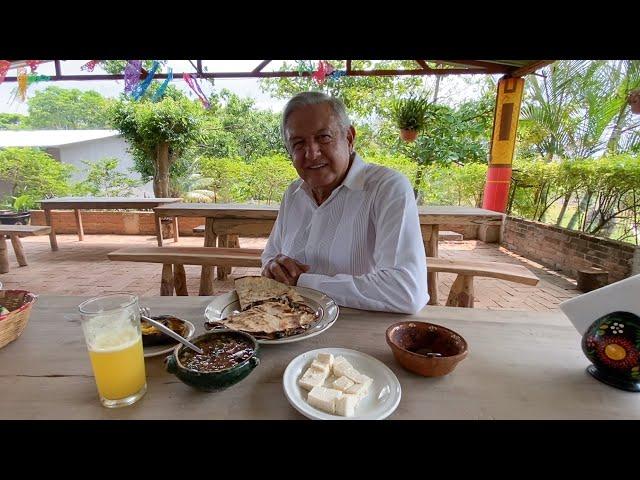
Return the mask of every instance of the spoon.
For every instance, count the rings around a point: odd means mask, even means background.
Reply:
[[[144,315],[141,315],[141,318],[152,325],[159,330],[186,346],[195,351],[199,354],[204,354],[203,350],[198,347],[190,342],[186,339],[161,323],[148,317]]]

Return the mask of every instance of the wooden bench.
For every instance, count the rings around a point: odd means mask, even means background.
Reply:
[[[162,295],[173,295],[174,289],[177,295],[188,295],[184,265],[198,265],[215,266],[219,268],[230,267],[261,267],[261,259],[262,249],[219,248],[215,247],[133,247],[118,250],[108,254],[108,258],[113,261],[124,261],[158,263],[163,263],[160,293]],[[205,280],[201,278],[199,295],[204,295],[208,290]]]
[[[438,240],[451,241],[451,240],[460,241],[464,239],[463,235],[457,232],[451,231],[439,231],[438,236]]]
[[[6,237],[10,238],[19,266],[27,266],[27,263],[20,237],[24,236],[45,235],[50,233],[51,228],[47,226],[15,225],[8,225],[0,224],[0,273],[7,273],[9,270],[8,251],[6,241]]]
[[[494,278],[534,286],[538,284],[539,280],[535,274],[525,267],[520,265],[500,262],[482,262],[462,260],[427,257],[428,272],[437,273],[453,273],[458,274],[450,290],[446,304],[448,306],[454,306],[472,308],[474,303],[474,291],[473,278],[477,276]]]
[[[205,225],[201,225],[194,227],[192,230],[195,235],[200,236],[204,236],[205,230]]]
[[[135,247],[121,249],[108,254],[109,260],[158,263],[162,263],[161,295],[173,295],[174,287],[177,295],[187,295],[185,271],[183,265],[204,265],[222,267],[261,267],[261,249],[199,247]],[[427,257],[428,273],[453,273],[458,274],[450,290],[446,305],[472,308],[474,303],[474,290],[473,279],[477,276],[494,278],[534,286],[540,281],[535,274],[522,265],[497,262],[483,262]],[[201,278],[200,295],[208,291]]]

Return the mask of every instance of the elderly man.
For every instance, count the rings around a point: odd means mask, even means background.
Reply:
[[[355,132],[342,101],[318,92],[304,92],[293,97],[286,105],[282,119],[282,136],[300,178],[291,184],[284,195],[277,220],[262,256],[263,275],[287,284],[308,287],[324,292],[342,306],[371,310],[414,313],[423,308],[428,301],[426,260],[420,229],[416,202],[408,179],[398,172],[381,166],[365,163],[354,150]]]

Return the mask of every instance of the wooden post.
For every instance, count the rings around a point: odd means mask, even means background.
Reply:
[[[0,273],[6,273],[9,271],[9,267],[8,254],[6,240],[4,235],[0,235]]]
[[[163,264],[161,283],[160,294],[162,296],[173,296],[174,286],[172,264]]]
[[[458,307],[473,308],[474,302],[474,297],[473,276],[459,274],[453,283],[446,304],[447,306]]]
[[[174,288],[175,286],[176,295],[181,296],[188,296],[186,281],[186,276],[185,269],[183,264],[174,264],[173,268]]]
[[[18,262],[20,266],[27,266],[27,263],[23,248],[23,246],[19,237],[16,233],[15,235],[10,235],[11,240],[14,251]]]
[[[489,166],[483,199],[483,208],[504,213],[506,210],[512,172],[512,164],[521,103],[524,87],[524,79],[505,76],[499,80],[498,85],[491,146],[489,160]]]
[[[74,209],[75,216],[76,220],[77,231],[78,233],[79,241],[83,241],[84,240],[84,236],[81,213],[79,209]]]
[[[204,265],[202,267],[199,295],[204,296],[213,294],[213,286],[212,282],[213,278],[213,267]],[[216,247],[217,240],[217,236],[214,230],[214,218],[208,217],[207,216],[205,226],[205,236],[204,247]]]
[[[54,227],[52,221],[51,210],[45,207],[44,210],[45,219],[46,225],[50,227],[50,231],[49,235],[50,239],[50,243],[52,251],[57,251],[58,247],[57,240]]]
[[[588,292],[600,288],[608,284],[608,271],[596,267],[577,269],[577,287],[579,291]]]

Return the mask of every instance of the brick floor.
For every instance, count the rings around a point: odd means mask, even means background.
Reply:
[[[143,296],[159,296],[161,265],[129,262],[110,262],[106,253],[127,246],[156,246],[156,239],[152,236],[115,235],[85,235],[84,242],[79,242],[76,235],[58,235],[59,252],[51,252],[47,236],[27,237],[22,239],[29,266],[19,268],[10,243],[9,252],[10,272],[0,275],[4,288],[19,288],[43,294],[78,295],[95,295],[118,291],[127,291]],[[530,310],[541,311],[556,310],[558,304],[566,299],[579,295],[575,281],[516,254],[496,244],[489,244],[474,240],[462,241],[441,241],[439,254],[443,257],[467,258],[482,261],[498,261],[524,265],[535,273],[540,279],[540,283],[535,287],[499,280],[479,277],[475,279],[476,299],[475,308],[502,310]],[[250,274],[259,274],[259,268],[234,268],[232,276],[226,281],[214,281],[214,295],[231,290],[234,277]],[[189,294],[196,295],[199,289],[200,266],[185,266]],[[439,274],[439,303],[444,305],[455,274]],[[247,248],[263,248],[267,239],[240,238],[241,246]],[[179,246],[203,246],[203,237],[181,237]],[[170,246],[174,243],[169,240],[166,245]]]

